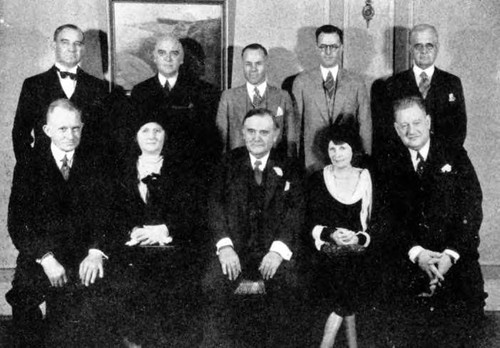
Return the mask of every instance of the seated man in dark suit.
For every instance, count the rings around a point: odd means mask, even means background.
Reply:
[[[385,253],[384,268],[389,315],[393,318],[393,342],[396,346],[415,347],[457,347],[469,343],[484,315],[485,298],[484,283],[478,260],[479,231],[482,220],[482,192],[474,169],[463,147],[448,146],[430,135],[431,119],[426,113],[423,101],[420,97],[407,97],[396,102],[394,106],[395,128],[401,141],[399,147],[382,159],[380,165],[387,206],[392,215],[393,230],[385,235],[383,249]]]
[[[211,304],[212,323],[219,331],[206,332],[205,341],[210,341],[214,344],[220,344],[225,341],[219,334],[224,335],[233,323],[227,315],[233,303],[238,303],[242,295],[265,294],[266,313],[259,313],[263,319],[267,313],[275,319],[261,320],[271,327],[287,317],[286,310],[293,302],[292,290],[294,283],[293,265],[294,261],[295,241],[302,226],[302,191],[297,166],[276,156],[273,146],[279,135],[278,123],[269,109],[253,109],[246,114],[243,123],[243,134],[246,146],[235,149],[226,154],[218,169],[210,195],[209,206],[209,223],[217,251],[218,259],[214,257],[204,282]],[[270,340],[276,339],[277,330],[271,330]],[[263,342],[258,343],[265,347],[265,334],[261,333]]]
[[[99,192],[104,192],[99,186],[100,179],[94,162],[87,153],[79,151],[79,146],[83,125],[80,112],[68,99],[59,99],[50,104],[43,129],[51,141],[50,146],[31,157],[29,161],[17,166],[9,204],[8,224],[10,236],[19,253],[15,275],[11,289],[7,294],[7,300],[12,307],[16,346],[23,347],[42,347],[42,314],[38,305],[47,300],[47,319],[55,324],[50,327],[52,334],[65,318],[65,311],[75,309],[79,300],[73,301],[99,278],[103,278],[103,253],[97,248],[102,230],[96,225],[104,220],[99,211]],[[57,340],[51,342],[52,346],[57,346]]]

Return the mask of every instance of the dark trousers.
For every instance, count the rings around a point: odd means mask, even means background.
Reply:
[[[233,293],[246,275],[255,275],[256,272],[246,270],[246,265],[242,265],[243,273],[234,281],[230,281],[222,272],[218,257],[213,257],[203,282],[203,288],[207,302],[204,319],[204,337],[202,347],[293,347],[297,340],[291,337],[289,328],[297,324],[298,320],[294,314],[298,305],[296,289],[296,281],[293,261],[283,261],[273,279],[265,281],[266,294],[238,295]]]

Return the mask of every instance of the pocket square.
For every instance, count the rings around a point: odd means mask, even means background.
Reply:
[[[449,102],[455,102],[456,100],[456,99],[453,93],[450,93],[449,96]]]
[[[283,170],[279,167],[273,167],[273,169],[277,175],[281,177],[282,175],[283,177]]]
[[[290,182],[288,181],[286,181],[284,190],[285,192],[290,190]]]
[[[277,117],[285,115],[284,114],[283,109],[279,106],[278,105],[277,111],[275,116]]]

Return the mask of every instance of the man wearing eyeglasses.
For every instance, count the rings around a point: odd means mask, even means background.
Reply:
[[[320,59],[320,66],[299,74],[294,82],[292,91],[295,100],[297,124],[302,129],[296,133],[300,138],[300,154],[304,159],[307,172],[322,169],[326,163],[327,159],[322,157],[323,151],[317,147],[321,142],[320,138],[324,131],[335,122],[340,124],[354,120],[359,127],[359,133],[364,150],[367,154],[371,154],[372,136],[372,124],[369,99],[366,87],[361,77],[340,67],[343,49],[343,34],[342,30],[332,25],[324,25],[316,30],[317,51]],[[339,117],[343,117],[340,121],[336,121]]]
[[[434,64],[439,51],[439,43],[437,30],[434,26],[427,24],[419,24],[412,28],[409,39],[411,52],[414,64],[412,68],[395,75],[387,81],[387,85],[391,101],[410,96],[420,96],[424,99],[426,110],[433,121],[431,132],[442,141],[453,146],[463,146],[466,136],[467,118],[463,91],[461,80],[456,76],[437,68]],[[390,120],[391,110],[387,110],[387,119]]]

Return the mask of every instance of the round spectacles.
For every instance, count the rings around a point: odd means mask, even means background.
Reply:
[[[336,51],[342,46],[340,45],[334,44],[330,45],[322,44],[318,46],[319,49],[324,52],[331,51],[335,52]]]

